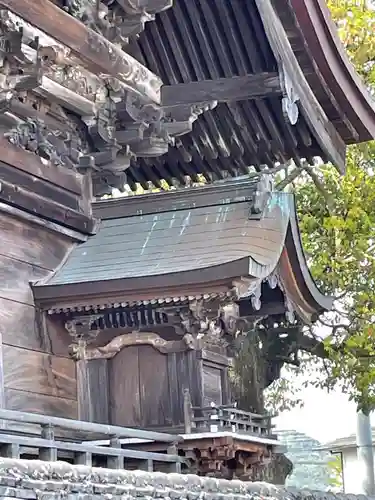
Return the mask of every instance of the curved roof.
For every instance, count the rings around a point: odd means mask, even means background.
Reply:
[[[368,141],[375,137],[375,101],[352,65],[339,38],[337,30],[330,13],[325,0],[277,0],[274,4],[278,11],[295,49],[295,54],[300,63],[304,67],[307,78],[326,112],[327,116],[332,120],[346,144]],[[284,15],[289,6],[290,16]],[[307,50],[300,50],[303,46]],[[311,73],[308,68],[313,69]]]
[[[303,250],[294,198],[293,198],[289,221],[289,225],[285,240],[285,245],[282,252],[279,263],[279,276],[282,286],[286,293],[294,308],[305,321],[308,322],[316,320],[318,315],[324,312],[332,309],[334,298],[323,294],[316,285],[308,267],[306,262],[306,258]]]
[[[74,249],[65,263],[55,274],[45,281],[34,285],[34,293],[37,300],[50,304],[69,302],[69,307],[82,305],[85,297],[96,297],[96,304],[102,300],[107,304],[109,295],[120,297],[112,302],[125,303],[164,298],[230,291],[237,282],[241,290],[238,297],[251,295],[251,290],[276,271],[280,278],[280,283],[298,312],[307,320],[330,307],[330,301],[320,294],[309,273],[302,250],[297,226],[293,196],[285,193],[272,193],[266,202],[261,214],[252,214],[258,188],[256,183],[247,181],[233,181],[175,193],[171,192],[126,198],[97,203],[95,213],[102,218],[98,234]]]

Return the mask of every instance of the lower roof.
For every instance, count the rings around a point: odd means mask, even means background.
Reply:
[[[239,283],[244,296],[251,295],[251,289],[276,272],[287,295],[301,316],[309,317],[331,308],[332,301],[321,294],[310,276],[302,250],[293,198],[291,194],[267,191],[264,180],[256,182],[250,178],[186,190],[178,193],[171,192],[103,201],[94,205],[94,212],[102,221],[97,234],[73,250],[64,265],[45,281],[34,284],[33,289],[36,300],[56,307],[57,303],[81,304],[83,298],[96,296],[96,305],[109,303],[108,297],[117,297],[114,303],[124,303],[173,297],[179,300],[216,293],[225,294]]]

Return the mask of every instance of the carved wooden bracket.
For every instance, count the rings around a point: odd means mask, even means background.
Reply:
[[[216,106],[216,102],[201,103],[191,105],[162,107],[155,96],[162,82],[145,67],[109,41],[118,36],[122,39],[135,29],[135,25],[142,19],[151,19],[157,13],[171,6],[171,0],[105,0],[98,2],[91,0],[61,0],[61,6],[92,29],[81,28],[93,39],[91,45],[111,59],[108,64],[116,66],[117,70],[97,72],[98,61],[93,51],[90,55],[94,58],[87,63],[86,56],[74,53],[67,35],[66,45],[51,37],[53,28],[46,34],[26,21],[9,10],[0,10],[0,36],[4,41],[0,48],[0,125],[4,124],[7,139],[15,145],[39,156],[53,165],[61,165],[84,173],[90,169],[95,196],[109,194],[114,187],[122,190],[126,182],[125,172],[134,158],[141,157],[153,157],[165,154],[174,143],[175,137],[191,132],[193,123],[201,113]],[[69,22],[70,18],[52,5],[58,17]]]
[[[192,301],[183,307],[177,308],[173,307],[169,309],[165,307],[163,310],[168,317],[168,324],[174,327],[177,334],[183,336],[187,334],[191,335],[195,338],[211,344],[225,345],[239,334],[245,327],[245,323],[239,316],[239,308],[236,302],[237,298],[235,289],[231,293],[209,300],[201,299]]]
[[[134,36],[142,31],[146,22],[154,20],[157,13],[172,7],[173,0],[103,0],[99,1],[87,0],[58,0],[58,4],[74,17],[82,22],[91,29],[101,34],[109,40],[114,43],[126,45],[130,36]]]
[[[89,315],[85,316],[78,316],[70,320],[66,321],[65,328],[74,341],[78,342],[81,341],[88,342],[96,338],[100,331],[100,330],[97,326],[94,330],[92,327],[97,325],[99,320],[103,315]]]
[[[267,206],[272,195],[273,189],[273,177],[270,175],[265,174],[261,175],[255,191],[254,198],[250,206],[249,219],[259,218],[259,216],[262,216]]]
[[[289,121],[291,125],[295,125],[298,121],[299,113],[298,102],[300,98],[294,88],[293,82],[290,76],[284,67],[280,64],[280,75],[284,96],[282,99],[282,108],[284,116],[286,121]]]
[[[191,335],[187,334],[179,341],[168,341],[161,338],[158,334],[150,332],[133,332],[128,334],[124,334],[116,337],[104,346],[95,347],[91,346],[81,345],[71,345],[71,355],[74,359],[79,360],[84,359],[88,360],[97,359],[110,359],[126,347],[141,345],[150,345],[164,354],[168,353],[185,351],[190,350],[196,350],[201,348],[201,343]]]
[[[266,445],[258,444],[253,444],[250,446],[242,446],[237,443],[235,439],[230,442],[212,437],[212,445],[208,446],[202,446],[201,442],[193,441],[194,447],[190,446],[184,451],[190,462],[189,473],[194,473],[203,476],[231,480],[236,479],[240,479],[245,481],[251,478],[253,466],[258,466],[265,465],[270,459],[272,452],[268,450]]]

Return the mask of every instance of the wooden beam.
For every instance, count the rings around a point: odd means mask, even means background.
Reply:
[[[31,152],[25,150],[12,144],[5,138],[0,138],[0,157],[2,162],[12,166],[28,174],[48,182],[81,197],[82,191],[82,175],[78,173],[60,166],[54,166],[53,168],[48,164],[43,163],[39,156]]]
[[[309,85],[297,60],[282,24],[272,5],[271,0],[255,0],[268,40],[278,62],[283,68],[292,82],[294,91],[298,96],[300,101],[299,106],[304,117],[314,134],[318,143],[329,159],[341,173],[345,173],[345,165],[346,145],[333,125],[329,120]]]
[[[96,221],[77,211],[63,206],[48,199],[30,192],[14,184],[3,181],[0,176],[0,201],[23,210],[31,214],[37,214],[42,218],[62,225],[69,228],[80,231],[84,234],[95,234],[96,230]]]
[[[250,99],[259,99],[282,94],[282,89],[279,74],[275,72],[271,73],[250,74],[243,76],[237,76],[226,78],[222,78],[215,80],[209,80],[171,85],[164,85],[161,89],[161,101],[163,106],[173,106],[194,104],[196,103],[214,101],[224,102],[231,101],[238,101]]]
[[[109,75],[128,85],[150,101],[160,103],[160,88],[163,81],[134,58],[110,42],[106,38],[87,27],[81,22],[71,16],[55,5],[49,0],[0,0],[0,6],[9,10],[24,20],[70,49],[73,55],[81,61],[83,66],[96,74]]]

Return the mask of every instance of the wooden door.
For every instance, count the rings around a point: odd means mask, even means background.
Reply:
[[[113,425],[141,427],[146,428],[170,425],[171,419],[167,365],[167,356],[150,346],[133,346],[122,349],[109,363],[110,420]]]

